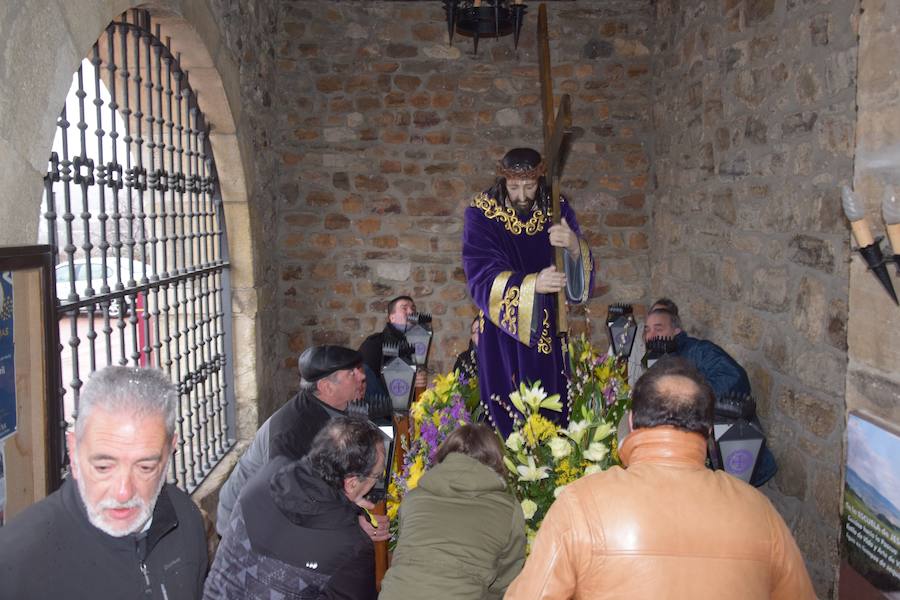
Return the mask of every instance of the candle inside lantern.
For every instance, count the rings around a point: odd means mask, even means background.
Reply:
[[[848,186],[842,186],[842,204],[844,212],[851,224],[852,231],[857,244],[862,248],[874,244],[874,239],[865,212],[858,199],[853,193]]]
[[[894,254],[900,254],[900,203],[897,199],[892,186],[888,186],[885,191],[882,206],[882,213],[886,225],[888,237]]]

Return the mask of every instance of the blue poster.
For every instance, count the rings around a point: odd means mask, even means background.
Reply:
[[[14,433],[16,429],[16,396],[14,362],[13,327],[13,297],[12,272],[0,272],[0,441]]]

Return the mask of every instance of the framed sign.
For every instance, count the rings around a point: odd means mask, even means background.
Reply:
[[[896,427],[862,413],[850,412],[847,425],[847,454],[842,509],[840,598],[858,600],[900,598],[900,459],[900,436]]]
[[[53,314],[54,291],[52,254],[49,246],[0,248],[0,444],[2,448],[5,497],[3,512],[7,520],[60,485],[63,444],[60,409],[56,393],[59,387],[57,369],[58,333]]]

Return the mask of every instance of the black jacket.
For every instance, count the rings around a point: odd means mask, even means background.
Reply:
[[[199,510],[185,493],[168,483],[161,490],[153,514],[152,523],[146,534],[133,534],[118,538],[110,536],[90,524],[75,481],[66,481],[59,490],[27,509],[0,530],[0,599],[144,599],[192,600],[200,597],[208,564],[205,532]]]
[[[240,493],[247,481],[265,465],[270,459],[280,455],[297,461],[309,451],[313,439],[318,432],[335,415],[344,413],[322,403],[311,391],[298,393],[279,409],[259,428],[251,444],[244,453],[220,490],[218,500],[216,530],[222,537],[230,521],[231,515]]]
[[[310,472],[306,461],[291,461],[283,456],[271,461],[247,483],[234,510],[205,586],[204,599],[268,599],[275,597],[296,600],[329,599],[358,600],[375,600],[373,545],[358,524],[359,508],[350,502],[343,492],[332,488]]]

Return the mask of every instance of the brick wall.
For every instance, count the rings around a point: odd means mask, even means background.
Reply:
[[[443,12],[438,2],[282,3],[275,46],[277,80],[272,105],[277,122],[271,138],[279,161],[276,186],[278,219],[268,243],[278,270],[278,335],[273,339],[279,358],[278,392],[281,399],[296,387],[296,356],[310,344],[328,342],[357,346],[366,335],[382,328],[385,318],[385,300],[403,292],[415,296],[420,310],[433,313],[436,334],[431,363],[441,372],[451,368],[455,354],[465,348],[472,311],[459,259],[462,214],[472,195],[492,184],[494,163],[513,145],[542,146],[536,42],[536,4],[532,5],[517,52],[510,38],[482,41],[476,58],[469,40],[457,37],[449,47]],[[651,75],[648,35],[652,17],[650,1],[616,0],[607,2],[581,1],[548,4],[555,90],[572,94],[574,124],[580,129],[561,186],[575,207],[600,268],[598,285],[588,310],[601,317],[609,301],[645,301],[649,292],[648,191]],[[584,329],[587,321],[582,313],[575,323]]]
[[[839,186],[851,180],[855,123],[856,1],[732,0],[717,2],[660,0],[656,5],[654,170],[659,184],[653,202],[652,275],[654,293],[673,297],[682,308],[689,333],[719,342],[747,368],[781,472],[765,490],[792,527],[821,597],[831,597],[837,562],[838,511],[846,361],[848,251],[846,225],[841,213]]]

